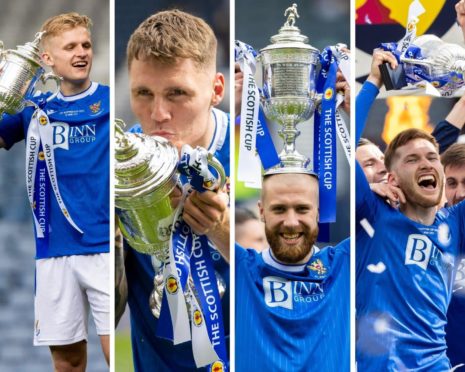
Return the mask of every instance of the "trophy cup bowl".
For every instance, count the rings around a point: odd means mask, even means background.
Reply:
[[[179,175],[177,171],[178,155],[176,147],[162,137],[150,136],[138,133],[124,133],[122,129],[123,123],[117,120],[115,150],[116,154],[115,171],[115,204],[121,230],[123,235],[130,245],[138,252],[155,256],[161,263],[166,261],[174,216],[174,209],[171,205],[170,195],[178,183]]]
[[[39,79],[44,83],[49,79],[54,79],[59,87],[60,78],[52,74],[44,74],[45,70],[41,67],[41,59],[39,53],[39,43],[44,32],[37,33],[33,42],[29,42],[21,46],[17,46],[17,50],[3,50],[3,42],[0,41],[0,121],[3,113],[14,114],[21,112],[27,103],[27,98],[33,95],[34,86]]]
[[[278,132],[284,142],[284,146],[280,155],[281,163],[279,167],[293,169],[303,169],[307,167],[310,160],[296,151],[295,146],[296,137],[301,133],[295,127],[301,122],[311,118],[320,98],[316,91],[316,71],[319,60],[319,50],[307,44],[308,38],[300,33],[299,29],[288,20],[280,30],[278,34],[271,37],[271,44],[261,50],[259,57],[262,68],[262,78],[263,86],[261,100],[265,115],[270,119],[278,123],[283,128]]]

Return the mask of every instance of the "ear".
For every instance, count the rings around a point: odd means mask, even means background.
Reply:
[[[394,186],[399,187],[399,185],[397,177],[395,173],[390,173],[389,171],[388,175],[388,179],[387,180],[388,184]]]
[[[225,82],[224,75],[221,73],[216,73],[215,76],[213,83],[213,87],[211,105],[213,106],[217,106],[223,99],[225,92]]]
[[[52,67],[54,64],[52,56],[47,51],[43,51],[41,55],[42,60],[46,66]]]

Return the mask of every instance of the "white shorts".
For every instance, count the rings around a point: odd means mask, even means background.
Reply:
[[[109,253],[89,255],[79,255],[42,259],[36,260],[35,322],[34,327],[34,346],[51,345],[67,345],[87,339],[87,327],[90,307],[98,335],[109,335],[110,329]]]

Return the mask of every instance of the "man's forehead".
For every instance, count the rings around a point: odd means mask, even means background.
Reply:
[[[365,160],[371,158],[380,159],[384,159],[384,155],[382,151],[376,145],[372,144],[366,144],[368,145],[359,146],[356,151],[356,157],[361,160]]]
[[[447,177],[451,176],[464,178],[465,176],[465,163],[463,164],[453,165],[449,165],[445,167],[444,171],[446,176]]]
[[[429,141],[425,139],[421,138],[411,140],[404,145],[396,149],[396,154],[403,156],[416,155],[422,153],[433,153],[438,154],[437,148]]]
[[[64,29],[59,33],[49,36],[45,36],[44,41],[44,46],[51,42],[52,43],[56,43],[60,44],[73,42],[82,41],[82,39],[86,40],[90,40],[90,31],[86,28],[82,26],[75,27]]]

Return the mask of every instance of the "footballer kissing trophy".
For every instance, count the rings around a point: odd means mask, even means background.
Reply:
[[[267,174],[286,171],[292,172],[297,170],[301,172],[309,166],[310,160],[296,151],[295,142],[300,133],[296,128],[298,124],[311,118],[321,97],[316,90],[316,71],[319,60],[319,50],[308,44],[308,38],[300,33],[299,28],[294,25],[296,17],[298,17],[296,3],[285,11],[285,15],[288,14],[286,22],[280,29],[278,34],[271,37],[271,44],[260,50],[259,60],[262,67],[262,79],[263,85],[261,99],[265,115],[270,119],[277,122],[282,128],[278,133],[284,142],[284,148],[279,155],[281,164],[269,170]]]
[[[124,123],[120,120],[116,120],[115,147],[115,200],[116,212],[119,218],[119,226],[124,237],[132,248],[141,253],[151,255],[154,268],[156,274],[154,278],[154,290],[150,297],[150,307],[155,317],[159,318],[163,289],[163,276],[160,269],[169,258],[169,243],[172,233],[175,214],[175,209],[171,204],[170,195],[178,185],[180,176],[177,170],[179,157],[176,147],[164,138],[157,136],[151,136],[140,133],[132,133],[124,132]],[[219,184],[224,183],[224,171],[221,164],[214,157],[208,162],[219,173]],[[217,283],[221,296],[225,290],[224,280],[217,275]]]
[[[0,41],[0,121],[3,113],[14,114],[21,112],[27,104],[27,99],[33,95],[34,86],[39,79],[44,83],[50,79],[54,79],[59,87],[61,79],[52,73],[46,73],[41,64],[41,59],[39,53],[39,44],[42,37],[45,32],[40,32],[36,34],[33,42],[29,42],[24,45],[17,46],[17,49],[3,50],[3,41]]]

